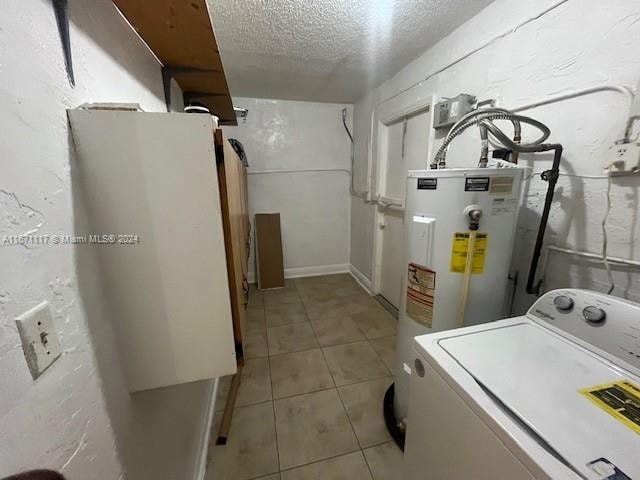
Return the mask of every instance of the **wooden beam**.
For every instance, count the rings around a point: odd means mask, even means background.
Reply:
[[[229,435],[238,392],[240,386],[243,367],[238,365],[238,372],[233,376],[225,407],[218,432],[218,435],[216,443],[218,445],[226,445]]]

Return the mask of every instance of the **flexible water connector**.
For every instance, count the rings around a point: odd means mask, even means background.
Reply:
[[[481,152],[478,166],[481,168],[486,168],[488,164],[489,143],[488,138],[488,130],[486,126],[480,123],[479,127],[481,140]]]
[[[475,125],[481,125],[488,130],[500,143],[512,150],[524,153],[527,152],[536,152],[535,148],[543,143],[550,136],[550,130],[542,123],[529,117],[514,114],[506,110],[493,107],[489,108],[476,110],[462,118],[451,130],[436,154],[430,168],[446,168],[446,156],[448,148],[452,141],[467,129]],[[526,123],[540,130],[541,134],[538,138],[525,144],[521,143],[515,143],[520,141],[521,138],[520,123]],[[514,141],[510,138],[492,122],[494,120],[510,120],[514,125]]]

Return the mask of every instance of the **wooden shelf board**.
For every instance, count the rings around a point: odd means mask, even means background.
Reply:
[[[220,118],[221,123],[227,125],[238,125],[211,21],[206,0],[113,0],[114,3],[165,67],[183,67],[210,70],[210,72],[182,74],[176,74],[174,78],[184,91],[207,92],[226,95],[226,97],[204,97],[198,100],[213,110]]]

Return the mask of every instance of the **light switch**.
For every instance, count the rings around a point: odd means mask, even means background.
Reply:
[[[32,376],[34,380],[38,378],[60,355],[61,351],[58,337],[54,327],[53,320],[48,302],[45,301],[33,308],[25,312],[16,318],[16,323],[20,336],[25,357]]]

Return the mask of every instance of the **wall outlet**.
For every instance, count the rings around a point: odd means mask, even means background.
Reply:
[[[54,327],[53,320],[48,302],[45,301],[33,308],[25,312],[15,319],[20,336],[24,353],[29,369],[34,380],[38,378],[60,355],[61,351],[58,337]]]
[[[608,174],[614,176],[640,172],[640,143],[624,143],[614,145],[610,148],[609,163],[607,170]]]

